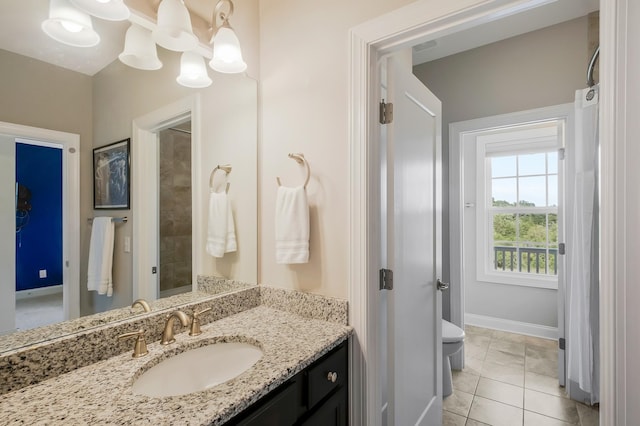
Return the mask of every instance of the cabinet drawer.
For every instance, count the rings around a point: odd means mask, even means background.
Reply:
[[[345,385],[348,379],[347,374],[347,365],[348,361],[347,354],[347,345],[343,344],[336,351],[321,359],[307,371],[307,408],[311,409],[326,396],[335,389]]]

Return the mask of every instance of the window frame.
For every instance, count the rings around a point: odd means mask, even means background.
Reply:
[[[477,176],[476,197],[476,277],[478,281],[557,290],[560,271],[555,275],[505,271],[498,271],[493,268],[493,216],[497,211],[492,207],[491,196],[492,177],[490,171],[491,158],[500,155],[509,154],[518,155],[558,151],[563,148],[565,137],[565,119],[554,119],[535,123],[523,123],[495,129],[490,129],[477,133],[476,142],[476,170]],[[558,207],[524,207],[502,208],[498,214],[505,213],[556,214],[560,222],[562,196],[562,155],[558,155]],[[563,241],[559,232],[558,245]]]

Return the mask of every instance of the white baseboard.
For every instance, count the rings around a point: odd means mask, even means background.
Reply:
[[[532,336],[554,340],[558,340],[558,331],[557,327],[553,327],[504,319],[481,315],[465,313],[465,325],[469,325],[492,329],[510,332]]]
[[[26,290],[16,291],[16,300],[26,299],[30,298],[61,293],[63,292],[63,285],[54,285],[56,286],[51,286],[33,289]]]

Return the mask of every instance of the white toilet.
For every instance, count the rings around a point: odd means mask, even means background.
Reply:
[[[447,397],[453,392],[452,383],[452,377],[450,357],[463,348],[465,333],[462,329],[451,323],[443,319],[442,322],[442,341],[443,355],[442,359],[443,371],[443,397]]]

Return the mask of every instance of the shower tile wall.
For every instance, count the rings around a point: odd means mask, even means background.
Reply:
[[[191,285],[192,271],[192,248],[191,244],[192,222],[191,155],[191,139],[189,134],[168,129],[160,132],[160,189],[159,209],[160,229],[160,292],[167,292],[182,287]]]

